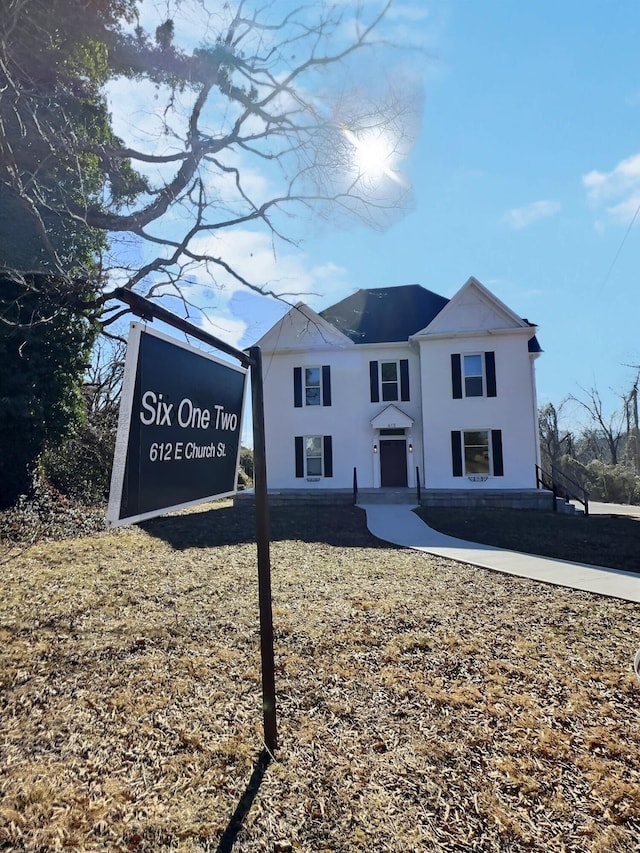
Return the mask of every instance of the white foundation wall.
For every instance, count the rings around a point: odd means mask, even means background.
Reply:
[[[535,373],[531,355],[528,351],[529,330],[519,330],[509,334],[491,334],[441,339],[420,339],[421,384],[424,437],[424,485],[426,489],[529,489],[536,487],[535,466],[539,459],[535,382]],[[485,482],[472,482],[466,476],[454,478],[452,468],[451,430],[502,430],[504,476],[490,477]],[[497,397],[452,398],[451,353],[470,354],[487,351],[495,352],[496,385]]]
[[[353,468],[357,468],[358,488],[370,488],[380,486],[379,453],[374,453],[373,446],[379,442],[379,434],[371,427],[371,420],[390,405],[394,405],[414,420],[413,427],[406,430],[408,486],[415,485],[415,468],[423,457],[421,437],[420,366],[418,350],[408,344],[348,346],[340,349],[335,347],[319,348],[304,352],[263,353],[264,393],[267,470],[268,489],[272,490],[285,489],[351,489],[353,484]],[[409,361],[410,401],[370,402],[369,361],[393,361],[405,358]],[[295,477],[295,436],[332,435],[333,476],[316,481]],[[330,365],[332,406],[294,406],[293,368]]]

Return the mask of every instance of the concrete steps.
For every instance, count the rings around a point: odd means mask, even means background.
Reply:
[[[557,512],[560,513],[573,516],[584,516],[585,513],[582,504],[571,501],[568,502],[563,499],[558,497],[556,500],[556,504]]]
[[[418,506],[417,491],[413,488],[378,488],[376,489],[358,489],[357,504],[362,505],[387,505],[389,504]]]

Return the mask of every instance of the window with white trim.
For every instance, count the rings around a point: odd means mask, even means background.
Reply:
[[[322,477],[333,477],[333,461],[332,436],[328,435],[295,436],[295,474],[296,478],[318,479]]]
[[[454,477],[466,476],[472,479],[476,477],[481,478],[504,476],[502,433],[500,429],[451,430],[452,472]]]
[[[465,475],[488,475],[492,472],[491,459],[488,430],[474,430],[472,431],[463,431],[463,451],[464,471]]]
[[[294,407],[299,408],[305,406],[331,406],[331,370],[329,365],[301,367],[293,367],[293,377]]]
[[[399,370],[397,360],[390,362],[380,362],[380,378],[381,398],[383,402],[391,401],[395,401],[399,400],[398,385]]]
[[[320,367],[308,367],[304,369],[304,397],[306,406],[321,406],[321,395],[322,377]]]
[[[492,350],[487,352],[465,353],[451,353],[451,362],[452,394],[454,399],[481,397],[496,397],[496,377],[495,354]]]
[[[304,440],[305,454],[305,470],[306,476],[322,476],[323,469],[322,460],[322,436],[306,436]]]
[[[484,395],[484,372],[483,355],[479,353],[475,354],[467,354],[463,356],[464,397],[476,397]]]
[[[409,376],[409,365],[408,358],[390,361],[371,361],[369,365],[370,379],[370,400],[375,403],[381,402],[410,401]]]

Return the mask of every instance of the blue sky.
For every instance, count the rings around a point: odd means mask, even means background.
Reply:
[[[273,251],[266,237],[245,232],[227,237],[226,250],[240,265],[251,256],[250,273],[285,280],[318,310],[360,288],[416,283],[449,297],[473,274],[520,315],[537,324],[544,353],[537,362],[539,401],[555,401],[597,385],[609,408],[616,405],[615,392],[628,390],[633,371],[628,365],[640,363],[637,296],[640,271],[640,213],[631,226],[640,205],[640,4],[635,0],[554,0],[418,0],[393,3],[386,25],[398,41],[421,46],[423,53],[399,48],[385,64],[362,69],[363,73],[383,77],[409,73],[421,85],[425,99],[417,138],[409,154],[398,165],[413,191],[413,209],[384,231],[309,219],[300,226],[305,241]],[[285,310],[279,304],[231,290],[217,297],[217,327],[212,330],[242,347],[252,344]],[[275,0],[279,11],[289,4]]]

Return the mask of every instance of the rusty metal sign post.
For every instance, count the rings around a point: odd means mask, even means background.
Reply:
[[[274,649],[271,584],[269,509],[267,491],[263,385],[261,349],[253,346],[246,352],[233,347],[149,300],[123,288],[117,288],[113,298],[128,305],[134,314],[147,321],[156,319],[193,337],[237,359],[244,368],[249,368],[251,379],[254,452],[254,474],[259,605],[263,708],[264,743],[268,751],[273,754],[277,747],[277,732]]]

